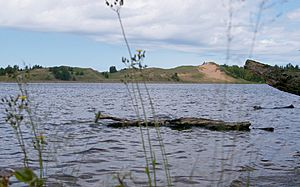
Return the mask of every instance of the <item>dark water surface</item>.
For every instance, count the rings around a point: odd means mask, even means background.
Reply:
[[[162,117],[174,118],[183,116],[200,117],[230,121],[251,121],[252,128],[265,127],[275,127],[275,132],[269,132],[253,129],[249,132],[217,132],[196,128],[180,131],[162,127],[161,131],[167,152],[173,181],[175,186],[229,186],[233,180],[238,179],[244,182],[250,179],[250,186],[300,186],[300,97],[282,92],[265,85],[179,84],[153,84],[148,86],[158,115]],[[145,163],[139,128],[131,128],[115,129],[93,123],[95,111],[102,111],[108,114],[121,117],[134,118],[134,113],[125,86],[121,84],[62,84],[30,84],[28,88],[30,95],[36,106],[36,115],[40,117],[48,145],[48,152],[46,156],[48,180],[68,186],[113,186],[117,181],[112,177],[118,173],[125,174],[130,172],[127,182],[130,186],[146,186]],[[22,167],[22,155],[15,139],[12,129],[5,123],[3,106],[0,106],[0,168],[15,168]],[[8,84],[0,83],[0,97],[18,94],[18,88],[16,84]],[[159,167],[158,171],[159,185],[166,186],[159,149],[156,142],[155,148]],[[284,106],[292,104],[297,108],[277,110],[268,109],[262,110],[253,110],[253,106],[258,105],[268,107]],[[152,138],[156,139],[155,129],[150,129]],[[22,185],[13,181],[12,187]],[[29,133],[25,137],[31,137]]]

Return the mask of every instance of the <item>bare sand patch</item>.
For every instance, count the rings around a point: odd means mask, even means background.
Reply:
[[[204,75],[203,78],[204,81],[213,82],[236,82],[236,79],[233,78],[229,76],[224,72],[220,69],[219,65],[216,64],[212,62],[206,62],[199,66],[198,67],[198,71]]]

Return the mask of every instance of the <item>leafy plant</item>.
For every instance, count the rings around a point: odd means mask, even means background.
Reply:
[[[23,168],[23,169],[18,170],[15,172],[15,176],[18,181],[19,179],[19,181],[27,184],[31,187],[36,187],[43,186],[43,180],[38,177],[31,169],[27,168]]]
[[[23,81],[23,77],[19,76],[17,81],[20,93],[15,97],[12,96],[8,97],[2,98],[2,103],[5,107],[6,116],[5,120],[12,128],[14,132],[20,148],[23,154],[23,161],[24,169],[19,170],[14,173],[17,179],[30,185],[31,186],[43,186],[44,170],[43,152],[46,144],[45,138],[42,133],[32,111],[31,101],[29,95],[27,91],[27,84]],[[29,150],[28,144],[29,146],[30,144],[37,153],[37,158],[39,165],[39,175],[38,177],[30,167],[28,160]],[[24,132],[31,132],[32,136],[29,142],[26,142],[26,139],[24,137]]]

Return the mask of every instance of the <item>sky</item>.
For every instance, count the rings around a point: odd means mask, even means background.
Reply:
[[[120,12],[126,33],[132,50],[139,49],[146,50],[146,57],[144,63],[151,67],[171,68],[182,65],[198,65],[208,61],[213,61],[219,64],[237,65],[242,66],[248,58],[272,65],[284,65],[288,63],[300,65],[300,0],[125,0]],[[105,0],[0,0],[0,67],[17,64],[21,66],[38,64],[47,67],[63,65],[81,67],[89,67],[101,71],[107,71],[109,67],[113,65],[120,69],[125,67],[121,61],[121,57],[128,57],[128,53],[124,42],[116,13],[105,5]]]

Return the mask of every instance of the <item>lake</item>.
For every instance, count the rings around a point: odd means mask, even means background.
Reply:
[[[149,84],[148,88],[152,98],[157,116],[164,118],[191,117],[199,117],[229,121],[251,121],[253,130],[246,132],[219,132],[195,128],[180,131],[165,127],[160,128],[164,142],[168,158],[172,180],[175,186],[229,186],[232,181],[237,179],[245,183],[249,178],[251,186],[300,186],[300,97],[279,91],[266,85],[188,84]],[[125,128],[110,128],[103,125],[94,123],[95,112],[100,111],[113,116],[129,118],[135,118],[135,114],[132,108],[131,101],[124,84],[51,83],[29,84],[28,90],[35,107],[33,108],[45,133],[48,151],[44,158],[47,162],[46,171],[49,181],[59,183],[65,186],[113,186],[118,181],[113,177],[117,174],[129,175],[125,181],[131,186],[143,186],[147,184],[147,178],[145,172],[145,161],[141,141],[140,131],[139,127]],[[5,123],[4,107],[0,104],[0,168],[17,168],[22,167],[22,155],[10,126]],[[0,83],[0,98],[19,93],[17,84]],[[154,143],[158,165],[158,183],[161,187],[166,185],[158,143]],[[254,110],[253,106],[273,107],[290,105],[294,105],[295,109],[274,109]],[[274,127],[274,132],[270,132],[256,129],[263,127]],[[150,127],[150,135],[154,141],[156,137],[155,129]],[[12,179],[12,186],[21,186],[23,185]],[[152,115],[147,102],[147,114]],[[31,134],[27,133],[25,138],[29,138]],[[145,90],[141,88],[142,94],[145,95]],[[146,95],[143,100],[148,101]]]

